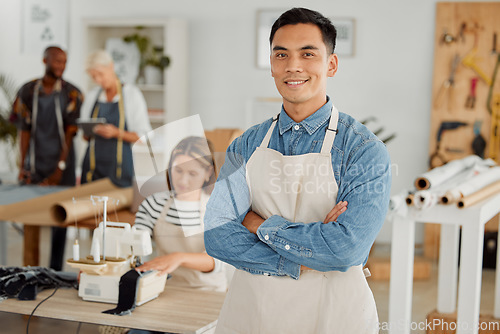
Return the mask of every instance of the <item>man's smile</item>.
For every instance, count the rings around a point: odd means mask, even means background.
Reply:
[[[293,79],[288,79],[290,80],[285,80],[285,84],[289,87],[298,87],[308,82],[308,79],[303,80]]]

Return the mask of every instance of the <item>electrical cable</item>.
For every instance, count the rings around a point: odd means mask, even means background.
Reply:
[[[33,310],[30,315],[27,322],[26,333],[27,334],[29,334],[29,327],[30,321],[34,313],[39,306],[54,295],[57,291],[59,287],[56,287],[52,293],[51,295],[50,295],[39,303]]]

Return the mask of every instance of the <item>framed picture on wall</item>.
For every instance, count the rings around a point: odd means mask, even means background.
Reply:
[[[355,20],[352,18],[330,18],[337,30],[337,37],[336,42],[335,53],[340,56],[354,56],[355,36]]]
[[[271,29],[273,24],[276,20],[287,9],[279,9],[269,10],[259,10],[257,13],[257,34],[256,61],[256,66],[261,69],[270,69],[270,52],[269,37]]]
[[[43,0],[23,0],[22,7],[21,29],[22,33],[21,52],[25,54],[41,55],[45,48],[49,46],[58,46],[67,50],[68,46],[68,30],[69,2],[65,0],[53,0],[49,1]]]

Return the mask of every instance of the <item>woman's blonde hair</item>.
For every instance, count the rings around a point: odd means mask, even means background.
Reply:
[[[103,50],[97,50],[88,55],[87,59],[86,60],[86,64],[85,68],[87,72],[88,71],[95,68],[99,66],[108,66],[113,63],[113,59],[109,53],[107,51]]]
[[[209,179],[202,186],[204,191],[208,194],[212,192],[216,179],[215,163],[213,153],[213,148],[211,142],[207,139],[203,137],[191,136],[180,141],[172,151],[168,165],[166,176],[167,178],[167,186],[170,191],[175,191],[173,184],[169,178],[174,160],[180,155],[185,155],[194,159],[202,165],[207,170],[211,170],[212,172]]]

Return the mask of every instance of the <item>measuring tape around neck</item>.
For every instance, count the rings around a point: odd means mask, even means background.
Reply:
[[[92,182],[93,175],[96,167],[95,148],[95,137],[91,137],[89,144],[89,170],[86,175],[87,182]],[[119,109],[119,122],[118,127],[121,133],[123,133],[125,126],[125,119],[124,104],[122,90],[122,86],[121,82],[117,79],[117,93],[119,97],[118,105]],[[123,139],[121,135],[117,139],[117,143],[116,162],[117,160],[116,177],[121,180],[122,174],[123,148]],[[97,100],[91,118],[97,118],[99,113],[99,106]],[[98,100],[100,93],[97,96]]]

